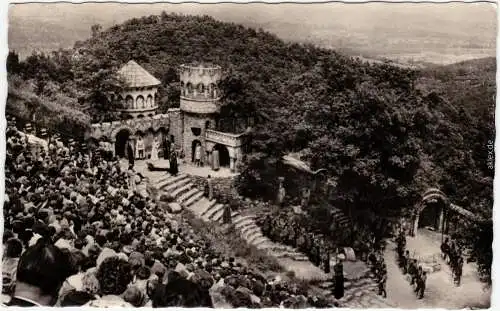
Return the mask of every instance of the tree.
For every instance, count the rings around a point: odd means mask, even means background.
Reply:
[[[91,26],[91,32],[92,38],[94,38],[98,37],[102,30],[102,26],[99,24],[95,24]]]
[[[19,63],[19,58],[18,54],[14,51],[9,51],[7,58],[6,63],[7,72],[13,74],[18,74],[21,70],[20,61]]]

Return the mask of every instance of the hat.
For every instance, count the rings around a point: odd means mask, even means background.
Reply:
[[[96,261],[96,266],[99,267],[102,262],[106,259],[112,257],[117,257],[118,255],[115,251],[109,248],[103,248]]]
[[[57,247],[60,249],[67,249],[72,250],[73,248],[69,240],[63,239],[61,238],[53,245]]]
[[[122,299],[121,297],[113,295],[106,295],[97,300],[94,300],[90,301],[86,304],[83,306],[102,308],[120,307],[125,308],[133,308],[133,306],[129,303]]]
[[[146,298],[143,292],[135,286],[132,286],[128,288],[127,289],[123,295],[123,299],[127,302],[131,304],[135,307],[140,307],[144,306]]]

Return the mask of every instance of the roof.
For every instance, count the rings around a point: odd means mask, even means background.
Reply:
[[[481,222],[485,220],[469,211],[464,208],[454,204],[450,204],[449,208],[457,213],[470,220],[476,222]]]
[[[289,155],[284,155],[286,156],[283,156],[282,160],[284,164],[291,166],[301,171],[309,173],[313,173],[309,166],[304,162],[293,157]]]
[[[308,164],[303,161],[296,158],[295,156],[297,156],[298,155],[290,153],[292,154],[284,155],[282,158],[282,162],[286,165],[290,166],[300,171],[308,173],[314,175],[318,174],[318,173],[326,171],[326,169],[320,169],[316,171],[312,171],[312,170]]]
[[[120,78],[124,80],[125,84],[129,87],[140,87],[155,86],[161,84],[161,82],[133,60],[131,60],[121,68],[117,73],[120,77]]]

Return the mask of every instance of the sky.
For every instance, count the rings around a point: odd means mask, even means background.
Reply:
[[[46,50],[71,47],[75,41],[87,39],[90,34],[90,26],[97,23],[106,28],[131,18],[154,14],[159,14],[163,11],[195,15],[210,15],[219,20],[240,23],[250,27],[259,28],[269,31],[288,41],[308,42],[347,53],[363,55],[376,58],[389,58],[400,62],[415,61],[438,63],[452,63],[458,61],[495,55],[496,37],[496,6],[487,3],[417,4],[389,4],[385,3],[351,4],[334,3],[318,4],[194,4],[190,3],[176,4],[137,4],[95,3],[75,4],[67,3],[37,4],[12,4],[9,9],[9,48],[14,49],[22,55],[30,54],[33,49]]]

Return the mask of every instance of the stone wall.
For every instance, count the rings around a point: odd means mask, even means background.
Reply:
[[[168,110],[168,113],[170,121],[170,130],[169,134],[173,136],[174,138],[176,148],[178,149],[182,148],[183,144],[183,117],[182,113],[179,108],[172,108]]]
[[[169,114],[159,114],[154,116],[141,119],[137,119],[117,121],[92,124],[90,129],[86,136],[88,138],[93,138],[99,140],[104,137],[112,141],[116,139],[116,135],[120,130],[124,129],[129,131],[132,136],[139,131],[143,133],[147,132],[150,129],[157,131],[163,127],[168,132],[170,125],[170,118]]]
[[[185,160],[187,163],[191,163],[192,157],[192,147],[193,141],[197,140],[201,143],[202,151],[202,159],[203,163],[207,163],[205,145],[206,145],[205,138],[205,129],[207,121],[214,122],[214,116],[212,115],[195,114],[183,113],[184,132],[183,137],[183,148],[185,155]],[[200,135],[195,136],[191,128],[200,128]]]
[[[214,198],[220,203],[226,203],[231,201],[231,200],[235,201],[239,200],[239,196],[233,186],[235,182],[235,177],[211,177],[214,189]],[[205,186],[207,182],[207,178],[199,176],[189,176],[196,187],[203,191],[205,190]]]

